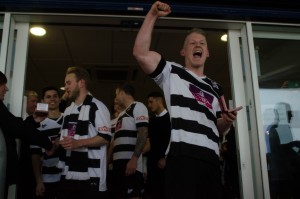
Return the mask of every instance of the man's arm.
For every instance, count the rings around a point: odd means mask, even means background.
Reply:
[[[95,126],[93,127],[98,133],[98,134],[94,136],[89,138],[76,140],[72,137],[67,136],[63,136],[63,139],[59,142],[62,147],[67,150],[70,150],[85,147],[97,147],[108,144],[110,142],[111,136],[111,132],[110,128],[107,128],[111,126],[110,119],[110,115],[108,110],[105,106],[104,104],[97,104],[98,108],[95,112],[95,117],[94,122]],[[101,130],[99,132],[99,129],[103,129]]]
[[[37,196],[42,196],[43,194],[44,196],[45,188],[42,177],[42,163],[40,154],[32,154],[32,163],[33,171],[36,181],[36,187],[35,192]]]
[[[148,127],[140,127],[137,129],[138,131],[136,145],[135,150],[133,154],[133,156],[136,156],[137,158],[142,154],[145,144],[147,140],[148,134]]]
[[[51,142],[46,135],[41,134],[35,127],[29,126],[25,124],[21,118],[19,118],[15,117],[12,113],[10,113],[6,107],[3,103],[4,102],[0,102],[0,128],[2,128],[3,132],[3,134],[9,134],[8,136],[21,139],[22,140],[26,140],[32,144],[34,144],[49,150],[53,147]]]
[[[65,136],[60,142],[60,143],[64,149],[69,150],[71,150],[84,147],[96,147],[107,144],[110,142],[104,138],[97,135],[91,138],[76,140],[71,137]]]
[[[144,146],[143,149],[142,153],[144,154],[150,151],[151,149],[150,141],[149,138],[147,138]]]
[[[148,136],[148,127],[140,127],[136,130],[138,130],[137,139],[134,153],[133,154],[127,165],[126,171],[125,173],[127,176],[135,173],[137,166],[137,162],[139,158],[139,157],[142,153]]]
[[[151,39],[154,26],[154,25],[156,21],[159,17],[167,16],[171,11],[169,5],[156,1],[152,6],[145,18],[145,19],[137,35],[134,46],[133,50],[133,54],[142,69],[146,74],[150,74],[154,71],[158,64],[161,58],[161,55],[154,51],[150,51]]]
[[[46,118],[44,117],[38,117],[33,115],[28,117],[27,117],[24,123],[25,123],[26,128],[22,131],[26,130],[26,138],[22,138],[28,140],[28,142],[32,145],[36,145],[41,147],[47,150],[51,150],[53,147],[53,145],[48,136],[42,133],[40,133],[40,131],[35,128],[38,128],[40,126],[40,122]]]
[[[112,163],[113,159],[113,152],[114,144],[114,140],[112,139],[108,147],[107,154],[107,162],[108,164]]]

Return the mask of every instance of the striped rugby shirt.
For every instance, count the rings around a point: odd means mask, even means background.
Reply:
[[[58,165],[63,165],[62,178],[65,178],[69,171],[68,159],[73,151],[75,155],[79,155],[78,161],[80,162],[80,154],[83,150],[87,150],[88,156],[88,172],[90,184],[91,183],[99,185],[99,191],[107,191],[106,180],[107,158],[107,145],[102,145],[97,147],[83,147],[78,149],[70,150],[66,150],[66,158],[65,163],[60,161]],[[83,114],[83,120],[89,120],[88,130],[87,134],[83,136],[74,135],[74,139],[81,139],[81,137],[86,138],[91,138],[96,136],[100,136],[109,141],[111,137],[110,124],[110,114],[106,106],[102,102],[97,99],[89,95],[85,98],[91,98],[91,105],[84,106],[89,110],[89,114]],[[62,128],[61,132],[71,124],[76,128],[78,123],[79,114],[81,109],[84,105],[77,106],[74,102],[68,107],[67,107],[64,113],[64,118],[69,117],[69,124],[64,124]]]
[[[135,101],[119,114],[118,119],[115,130],[114,138],[113,161],[113,169],[125,169],[128,162],[131,158],[134,152],[136,144],[137,138],[137,132],[138,134],[137,128],[142,127],[148,127],[148,122],[149,118],[148,115],[148,111],[146,107],[143,103],[137,102]],[[143,171],[142,160],[142,156],[141,154],[138,160],[137,170],[141,172]]]
[[[219,100],[223,93],[222,87],[218,84],[207,77],[199,77],[195,74],[184,67],[176,63],[166,61],[162,58],[155,71],[150,76],[162,89],[165,96],[168,109],[170,114],[172,126],[170,144],[168,155],[176,156],[181,155],[204,160],[214,164],[219,165],[219,133],[217,127],[217,112],[221,111],[220,107]]]
[[[44,149],[34,145],[30,145],[31,150],[31,154],[39,154],[43,156],[42,169],[42,179],[44,183],[51,183],[60,181],[61,171],[62,170],[56,167],[56,166],[59,160],[58,156],[58,152],[54,153],[53,155],[49,156],[45,153]],[[51,141],[56,140],[54,139],[59,138],[59,134],[63,120],[63,114],[61,114],[61,116],[55,120],[48,118],[47,117],[44,121],[40,122],[40,128],[36,128],[42,133],[46,134]]]

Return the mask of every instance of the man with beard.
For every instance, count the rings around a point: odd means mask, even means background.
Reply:
[[[62,168],[61,187],[58,196],[59,199],[84,199],[88,198],[91,199],[95,198],[100,199],[107,198],[106,176],[107,152],[107,145],[110,141],[111,137],[110,122],[110,114],[106,106],[100,101],[89,94],[88,88],[90,81],[89,73],[84,68],[78,67],[69,67],[66,73],[65,82],[65,90],[67,93],[70,101],[72,101],[71,105],[67,107],[64,113],[64,119],[61,131],[61,135],[59,143],[65,151],[61,157],[57,167]]]

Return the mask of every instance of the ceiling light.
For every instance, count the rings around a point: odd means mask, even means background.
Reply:
[[[227,42],[227,38],[228,36],[229,35],[225,34],[221,36],[221,41],[226,42]]]
[[[65,88],[63,85],[61,88],[60,86],[60,90],[63,90],[64,92]]]
[[[36,36],[44,36],[46,34],[46,30],[44,28],[40,27],[32,27],[30,30],[31,34],[32,34]]]

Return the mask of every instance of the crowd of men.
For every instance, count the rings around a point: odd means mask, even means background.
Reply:
[[[124,198],[138,199],[143,197],[157,199],[163,198],[174,199],[222,198],[222,189],[219,156],[219,135],[228,130],[236,119],[237,110],[229,110],[222,104],[223,92],[221,85],[204,75],[204,64],[209,55],[205,32],[200,29],[192,29],[187,35],[180,53],[185,59],[184,67],[177,63],[167,61],[161,54],[150,49],[152,32],[157,19],[166,16],[172,12],[168,4],[157,1],[151,6],[137,35],[133,50],[133,55],[144,72],[156,82],[163,92],[150,93],[148,97],[148,107],[153,115],[150,119],[147,107],[142,103],[135,100],[135,91],[133,85],[123,84],[116,88],[115,93],[115,117],[111,117],[114,113],[110,113],[105,104],[90,94],[89,89],[91,85],[88,71],[81,67],[69,67],[66,72],[65,79],[65,91],[64,98],[67,99],[66,107],[62,108],[58,90],[53,87],[47,87],[42,91],[41,102],[48,104],[47,114],[42,114],[35,108],[24,121],[13,116],[7,109],[3,103],[4,96],[8,89],[6,85],[7,80],[4,74],[0,73],[0,93],[1,101],[0,108],[1,114],[0,125],[7,140],[13,142],[16,138],[20,139],[24,148],[21,152],[24,157],[20,171],[25,175],[32,175],[32,179],[21,175],[21,181],[9,179],[16,171],[8,172],[6,187],[15,183],[19,183],[18,197],[22,198],[94,199],[111,198],[120,199]],[[16,157],[14,146],[8,144],[11,149]],[[8,164],[19,164],[16,162],[8,161]],[[148,158],[147,164],[143,159]],[[31,169],[25,167],[30,165]],[[28,96],[27,101],[31,101]],[[13,169],[8,166],[8,170]]]

